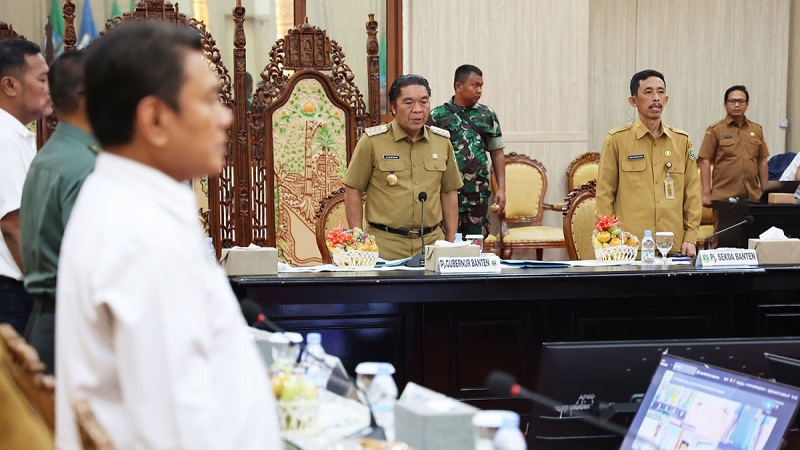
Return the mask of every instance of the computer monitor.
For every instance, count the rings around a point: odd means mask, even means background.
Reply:
[[[542,345],[535,388],[537,392],[563,404],[558,412],[541,406],[534,406],[528,438],[529,444],[542,449],[617,449],[623,439],[587,424],[572,414],[574,410],[594,411],[623,426],[629,425],[638,407],[637,402],[645,392],[664,352],[758,377],[771,377],[772,373],[764,357],[764,352],[786,355],[800,359],[800,338],[733,338],[719,339],[636,341],[562,342],[550,342]]]
[[[765,351],[764,355],[767,362],[776,381],[793,386],[800,387],[800,360],[766,352]]]
[[[638,411],[620,448],[626,450],[684,449],[778,450],[782,447],[784,437],[800,403],[800,389],[667,354],[663,354]]]

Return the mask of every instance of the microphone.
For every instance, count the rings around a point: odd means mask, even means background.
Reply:
[[[498,396],[507,396],[527,398],[534,403],[542,405],[557,411],[562,406],[559,402],[523,387],[516,382],[512,375],[502,371],[492,371],[487,378],[486,385],[491,393]],[[579,410],[574,410],[572,415],[580,418],[590,424],[602,429],[623,437],[628,434],[628,430],[617,424],[605,421]]]
[[[421,219],[420,236],[422,243],[421,252],[413,257],[408,261],[405,264],[406,267],[420,267],[424,266],[425,262],[425,254],[424,231],[424,213],[425,203],[427,199],[427,193],[423,191],[418,194],[418,199],[421,203]]]
[[[755,220],[753,216],[748,214],[744,217],[742,221],[739,222],[724,229],[715,232],[707,238],[706,243],[706,249],[711,249],[711,243],[713,238],[723,233],[735,228],[748,224],[752,224]]]
[[[306,351],[305,355],[326,366],[331,372],[325,389],[343,397],[348,397],[348,393],[353,388],[360,393],[359,398],[369,411],[370,425],[366,428],[357,432],[356,436],[380,440],[386,440],[385,432],[382,427],[378,426],[367,395],[353,380],[337,358],[338,364],[331,365],[326,360]],[[266,318],[258,304],[250,299],[243,299],[240,303],[243,315],[248,325],[254,328],[281,334],[288,333],[278,325]],[[302,348],[298,355],[298,362],[303,353]],[[290,345],[295,345],[290,338]]]

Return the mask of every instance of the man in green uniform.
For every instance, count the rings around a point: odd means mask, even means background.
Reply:
[[[665,80],[662,74],[653,70],[645,70],[637,73],[631,78],[629,104],[637,109],[638,119],[627,125],[611,130],[605,140],[600,160],[597,186],[596,211],[598,216],[616,216],[623,224],[624,228],[641,238],[645,230],[673,232],[675,237],[673,251],[679,250],[689,256],[695,256],[697,233],[701,217],[701,200],[700,183],[695,154],[687,133],[661,123],[661,116],[668,99]]]
[[[768,181],[768,164],[769,152],[764,139],[762,127],[744,116],[749,104],[749,93],[744,85],[735,85],[725,91],[724,106],[727,114],[725,118],[709,126],[705,134],[698,157],[702,189],[702,204],[710,208],[712,200],[726,200],[730,197],[737,197],[743,199],[758,200]],[[713,183],[711,168],[714,164]]]
[[[345,187],[345,207],[349,227],[360,227],[366,214],[367,232],[375,236],[381,257],[390,260],[411,256],[421,252],[420,227],[424,205],[424,237],[426,245],[442,239],[454,241],[458,219],[458,203],[457,190],[463,186],[447,131],[425,125],[430,111],[430,86],[422,76],[409,74],[398,77],[389,90],[389,101],[394,120],[389,123],[367,129],[357,144],[343,180]],[[366,209],[362,210],[361,192],[366,192]],[[426,199],[423,206],[420,200],[424,192]]]
[[[504,143],[497,115],[492,109],[478,102],[482,94],[483,78],[481,70],[474,65],[462,65],[456,69],[454,79],[455,95],[446,103],[434,109],[431,113],[429,123],[450,131],[450,139],[455,151],[458,167],[463,177],[464,187],[459,190],[459,218],[458,231],[464,235],[471,234],[479,234],[488,235],[488,202],[491,192],[490,170],[487,155],[491,157],[492,167],[497,183],[494,202],[498,213],[502,213],[505,205],[505,174]]]
[[[34,299],[34,305],[26,331],[26,339],[38,352],[48,372],[54,371],[54,341],[56,281],[60,248],[63,234],[76,198],[84,180],[93,169],[96,156],[97,142],[92,135],[85,107],[83,66],[83,51],[74,51],[62,54],[53,64],[49,73],[50,92],[59,123],[54,133],[33,160],[24,184],[20,214],[22,229],[22,252],[25,275],[25,289]]]

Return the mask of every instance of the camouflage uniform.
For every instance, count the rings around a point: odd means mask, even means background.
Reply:
[[[453,96],[449,103],[463,111],[472,120],[478,131],[443,104],[431,111],[429,123],[449,131],[459,170],[462,175],[464,186],[459,191],[459,220],[458,231],[464,234],[479,234],[488,235],[488,200],[491,194],[491,185],[489,165],[489,151],[504,148],[504,143],[499,122],[494,111],[488,107],[479,103],[469,107],[460,107],[455,105]]]

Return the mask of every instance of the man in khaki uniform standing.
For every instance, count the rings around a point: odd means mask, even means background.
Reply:
[[[709,126],[707,130],[698,156],[701,176],[703,206],[710,207],[713,200],[726,200],[730,197],[737,197],[743,199],[758,200],[768,181],[768,164],[769,152],[764,140],[762,126],[749,120],[745,115],[749,102],[749,93],[744,85],[735,85],[725,91],[724,106],[727,114],[725,118]],[[715,165],[712,183],[711,164]]]
[[[629,104],[637,109],[638,119],[627,125],[611,130],[605,140],[600,160],[597,188],[596,207],[598,216],[615,215],[627,230],[641,238],[645,230],[674,232],[675,237],[673,251],[679,251],[689,256],[696,256],[695,244],[701,216],[701,202],[700,181],[691,142],[686,132],[673,128],[662,123],[661,116],[668,99],[665,80],[662,74],[653,70],[645,70],[637,73],[631,78]]]
[[[448,131],[425,125],[430,111],[430,86],[422,76],[408,74],[397,77],[389,91],[389,104],[395,119],[389,123],[367,129],[357,144],[343,180],[345,187],[345,204],[347,220],[350,227],[361,227],[366,213],[366,231],[375,236],[381,257],[390,260],[411,256],[421,252],[420,226],[422,219],[420,196],[425,192],[424,237],[426,245],[442,239],[454,241],[458,220],[458,202],[457,191],[463,184],[456,163]],[[366,209],[362,211],[361,192],[366,192]]]

